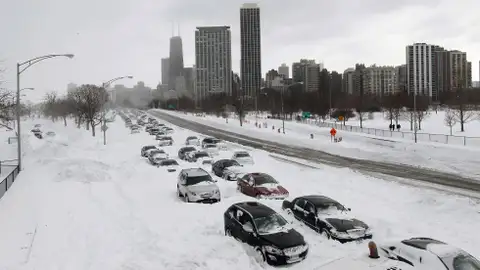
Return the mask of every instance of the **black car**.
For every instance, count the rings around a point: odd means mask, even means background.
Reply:
[[[207,152],[203,151],[198,151],[194,152],[189,152],[186,156],[186,160],[189,162],[197,162],[198,159],[209,159],[211,158],[209,154]]]
[[[149,130],[149,134],[152,135],[157,135],[160,131],[160,129],[158,128],[152,128]]]
[[[237,166],[240,167],[241,165],[236,161],[232,159],[220,159],[222,160],[217,160],[216,162],[212,164],[212,171],[216,176],[220,177],[224,177],[224,170],[229,167],[233,166]]]
[[[289,264],[301,261],[305,259],[308,253],[308,245],[301,234],[295,230],[289,227],[288,222],[279,214],[267,206],[257,202],[240,202],[230,206],[224,214],[224,225],[225,235],[233,237],[240,241],[244,242],[253,247],[259,256],[270,265],[282,265]]]
[[[331,238],[342,243],[354,241],[358,241],[372,238],[372,234],[368,225],[361,221],[349,216],[350,208],[346,208],[338,202],[328,197],[319,195],[309,195],[296,198],[293,201],[283,200],[282,208],[299,220],[317,232],[322,234],[329,239]]]
[[[207,137],[203,139],[201,145],[202,143],[202,148],[206,147],[205,146],[205,145],[210,144],[216,144],[222,141],[219,139],[218,139],[211,137]]]
[[[146,145],[148,146],[143,146],[141,150],[141,156],[143,157],[147,157],[147,152],[148,150],[157,149],[157,146],[153,145]]]
[[[176,160],[172,159],[164,159],[163,161],[162,159],[158,165],[160,167],[166,167],[168,172],[175,172],[177,167],[179,166],[178,162]]]
[[[178,153],[178,157],[180,160],[184,160],[186,159],[186,155],[189,151],[190,152],[196,151],[196,148],[192,146],[185,146],[187,147],[183,147],[179,149]]]

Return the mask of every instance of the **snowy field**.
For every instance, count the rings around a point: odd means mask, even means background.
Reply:
[[[268,128],[258,128],[254,126],[255,121],[251,116],[241,128],[238,119],[229,119],[227,124],[225,119],[214,116],[199,117],[181,112],[162,110],[162,112],[200,123],[208,126],[262,139],[286,144],[312,148],[343,156],[394,163],[398,163],[455,173],[480,180],[480,147],[466,147],[462,146],[420,142],[415,145],[414,141],[373,136],[360,133],[337,131],[337,135],[344,139],[339,143],[331,143],[330,128],[324,128],[308,124],[293,122],[285,122],[286,134],[277,133],[277,129],[282,126],[282,121],[274,119],[261,119],[268,124]],[[310,134],[314,134],[314,139],[310,139]],[[276,130],[271,130],[273,125]]]
[[[437,111],[433,110],[428,112],[428,114],[422,122],[421,126],[421,130],[417,131],[420,133],[426,133],[450,135],[450,128],[446,126],[444,121],[445,117],[445,111]],[[460,124],[459,122],[454,125],[452,129],[452,135],[456,136],[479,137],[480,139],[480,112],[468,112],[467,114],[472,115],[467,123],[464,124],[465,131],[461,132]],[[371,128],[387,130],[390,122],[385,116],[387,115],[382,112],[377,112],[373,114],[374,118],[371,120],[367,119],[363,121],[363,128]],[[410,131],[410,121],[403,119],[398,122],[401,126],[401,131],[408,132]],[[357,117],[347,120],[345,125],[361,126]]]
[[[57,132],[55,137],[40,140],[27,133],[24,162],[25,168],[12,187],[0,201],[0,269],[16,270],[21,269],[50,270],[161,269],[178,270],[271,269],[259,264],[250,256],[250,249],[223,234],[223,212],[233,203],[253,199],[236,192],[235,183],[218,179],[223,201],[214,205],[188,204],[176,198],[176,173],[168,173],[147,163],[140,155],[140,147],[155,143],[154,137],[145,133],[131,134],[119,117],[108,129],[108,146],[103,146],[101,133],[93,139],[89,131],[44,120],[34,121],[42,124],[44,130]],[[316,169],[274,159],[267,152],[251,150],[259,171],[269,173],[290,191],[290,199],[304,194],[325,194],[352,208],[352,213],[370,225],[374,231],[374,241],[381,242],[386,239],[419,236],[434,237],[460,247],[480,257],[480,235],[476,233],[480,219],[480,204],[472,199],[430,190],[421,189],[360,175],[349,170],[323,166]],[[311,270],[329,261],[366,252],[366,243],[340,244],[324,238],[295,221],[292,226],[304,235],[310,246],[310,252],[306,260],[289,268]],[[164,149],[174,157],[186,137],[195,133],[175,127],[175,145]],[[281,213],[281,201],[264,201],[270,206]],[[239,147],[230,145],[231,149]]]

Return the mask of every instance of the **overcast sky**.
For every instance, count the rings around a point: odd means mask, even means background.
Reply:
[[[161,79],[160,59],[169,53],[169,39],[172,34],[172,22],[179,23],[183,44],[185,66],[194,65],[194,32],[196,26],[227,25],[232,26],[233,58],[233,69],[238,73],[240,60],[239,35],[239,7],[246,1],[232,0],[3,0],[0,12],[0,64],[6,71],[2,76],[6,82],[1,87],[15,88],[15,63],[37,56],[53,53],[75,53],[75,59],[59,58],[45,61],[36,65],[22,74],[21,87],[36,87],[35,91],[27,93],[28,99],[37,100],[50,90],[65,92],[67,83],[100,83],[117,76],[134,75],[134,79],[121,82],[128,86],[143,80],[147,86],[155,87]],[[264,0],[259,2],[261,9],[262,46],[262,75],[283,63],[289,64],[301,58],[308,58],[323,62],[327,69],[341,72],[358,62],[382,65],[397,65],[405,63],[405,45],[416,42],[426,42],[466,51],[469,60],[473,62],[473,79],[478,81],[480,53],[480,0],[474,0],[314,0]]]

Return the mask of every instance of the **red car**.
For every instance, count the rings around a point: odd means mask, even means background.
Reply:
[[[263,173],[249,173],[244,175],[237,180],[237,189],[242,193],[249,196],[259,198],[284,199],[289,196],[289,192],[283,187],[271,176],[267,174]]]

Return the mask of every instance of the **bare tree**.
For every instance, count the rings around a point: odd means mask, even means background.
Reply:
[[[421,130],[421,125],[424,119],[428,117],[430,113],[429,110],[429,97],[423,96],[417,96],[416,105],[415,116],[418,123],[418,129]]]
[[[15,105],[14,98],[14,96],[12,92],[5,89],[0,89],[0,126],[1,126],[6,128],[10,130],[14,129],[11,126],[11,121],[13,121]]]
[[[449,108],[447,108],[445,112],[445,116],[444,121],[445,125],[446,125],[449,127],[450,131],[450,135],[454,135],[453,134],[452,130],[454,125],[457,123],[457,119],[455,114],[454,111]]]
[[[50,117],[53,123],[56,119],[58,117],[57,113],[58,113],[56,106],[57,106],[58,96],[57,92],[53,91],[48,93],[47,93],[44,98],[43,108],[43,112],[46,117]]]
[[[103,108],[107,101],[108,94],[106,90],[102,87],[87,84],[79,87],[74,91],[79,91],[79,98],[77,106],[79,107],[82,113],[87,125],[92,128],[92,136],[95,136],[95,127],[100,124],[102,120],[102,116]]]

